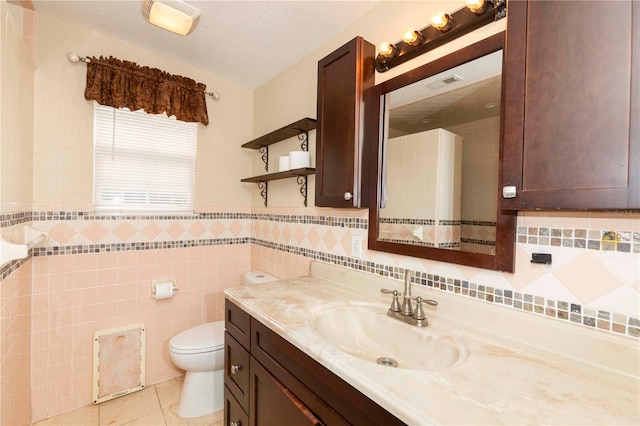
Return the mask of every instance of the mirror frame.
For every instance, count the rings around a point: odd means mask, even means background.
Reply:
[[[365,104],[367,112],[365,127],[365,143],[369,145],[370,164],[369,187],[371,204],[369,210],[368,249],[373,250],[470,266],[513,273],[515,264],[516,211],[500,210],[500,182],[502,182],[502,166],[504,146],[504,128],[505,60],[502,66],[502,83],[501,87],[499,169],[498,184],[496,188],[497,206],[495,255],[398,243],[378,240],[379,223],[378,224],[381,195],[381,183],[380,174],[382,166],[382,156],[386,124],[383,98],[392,91],[494,52],[505,48],[505,32],[503,31],[452,53],[374,86],[365,93]]]

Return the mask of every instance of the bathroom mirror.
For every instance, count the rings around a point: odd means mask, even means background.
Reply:
[[[367,143],[371,143],[371,199],[376,201],[370,210],[369,231],[369,249],[491,269],[513,272],[516,215],[498,210],[500,155],[502,141],[502,66],[504,33],[500,33],[377,85],[367,93],[368,112]]]

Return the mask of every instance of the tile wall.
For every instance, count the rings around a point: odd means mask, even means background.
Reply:
[[[2,268],[3,316],[14,317],[6,308],[4,301],[17,277],[24,277],[22,289],[31,293],[26,297],[28,322],[15,319],[30,337],[31,347],[19,359],[31,361],[26,370],[26,378],[31,373],[32,385],[25,388],[32,393],[31,413],[35,421],[89,404],[92,400],[93,332],[143,322],[147,328],[146,378],[150,384],[183,374],[168,359],[168,342],[170,337],[192,326],[224,318],[224,288],[241,285],[243,273],[250,269],[249,214],[221,212],[182,216],[151,216],[103,217],[81,212],[34,212],[26,215],[5,215],[3,223],[17,228],[29,222],[36,229],[49,232],[50,240],[41,247],[32,249],[30,261],[13,261]],[[153,279],[175,277],[179,290],[172,299],[156,300],[151,298],[151,284]],[[12,362],[13,355],[4,349],[2,362]],[[19,398],[15,391],[8,391],[2,396]],[[6,371],[22,371],[12,367]],[[3,321],[3,326],[10,327],[10,323]]]
[[[27,378],[31,369],[32,384],[24,386],[24,392],[31,392],[33,420],[38,420],[91,403],[92,339],[93,332],[143,321],[147,326],[147,379],[150,384],[180,375],[168,358],[167,344],[171,336],[191,326],[223,318],[223,289],[240,284],[245,270],[259,269],[283,279],[306,274],[312,258],[399,279],[406,269],[417,273],[414,282],[511,309],[521,310],[600,331],[640,338],[640,316],[637,311],[638,287],[637,265],[640,252],[640,232],[626,229],[554,228],[531,226],[526,216],[519,218],[516,274],[506,274],[370,251],[361,260],[350,256],[352,235],[361,235],[366,242],[367,210],[255,208],[227,210],[196,215],[105,217],[83,212],[35,212],[25,215],[6,215],[3,222],[17,227],[29,221],[35,228],[48,231],[51,239],[42,247],[34,249],[28,262],[17,261],[2,268],[3,329],[19,326],[2,338],[3,361],[13,376]],[[156,301],[150,297],[152,279],[176,277],[180,290],[174,298]],[[552,265],[531,265],[530,253],[548,247],[555,257]],[[6,378],[12,390],[3,393],[3,398],[21,398],[10,376]],[[31,334],[31,343],[24,346]]]

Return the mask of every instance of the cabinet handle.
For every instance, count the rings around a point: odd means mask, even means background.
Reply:
[[[344,197],[345,201],[346,199],[347,201],[352,199],[352,194],[349,192],[345,192]]]
[[[502,197],[506,199],[515,198],[517,193],[516,188],[515,186],[504,186],[502,192]]]
[[[230,372],[233,376],[234,375],[241,369],[241,366],[239,365],[231,365],[230,368]]]
[[[232,421],[230,422],[230,426],[241,426],[241,421],[239,420],[237,421]]]

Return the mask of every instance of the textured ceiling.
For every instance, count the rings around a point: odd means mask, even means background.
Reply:
[[[147,23],[141,15],[141,0],[33,0],[33,5],[38,13],[54,16],[62,20],[84,26],[113,37],[175,58],[250,88],[256,88],[294,64],[369,11],[381,1],[317,1],[313,0],[281,1],[212,0],[208,1],[188,1],[203,11],[197,27],[191,34],[185,37],[173,34]],[[75,52],[81,55],[100,55],[100,52]]]

